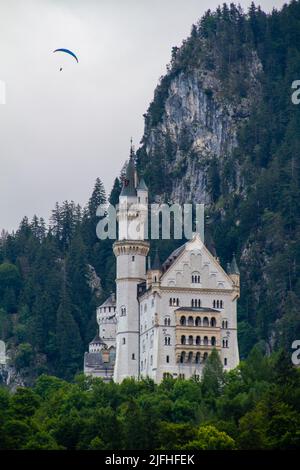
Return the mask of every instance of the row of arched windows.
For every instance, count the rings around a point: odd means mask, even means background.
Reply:
[[[193,274],[191,278],[192,283],[198,283],[202,282],[200,280],[200,275],[198,274]]]
[[[191,316],[190,315],[187,319],[185,316],[181,316],[180,321],[180,325],[183,326],[194,326],[199,327],[204,326],[202,327],[207,327],[211,326],[212,327],[216,327],[216,321],[215,317],[212,317],[209,321],[208,317],[204,317],[203,319],[200,317],[196,317],[196,319],[195,319]]]
[[[223,300],[213,300],[213,308],[221,308],[221,310],[224,306]]]
[[[170,298],[169,301],[169,306],[179,306],[179,298]]]
[[[206,346],[211,345],[211,346],[215,346],[216,344],[216,337],[212,336],[210,339],[206,336],[205,335],[202,341],[200,336],[192,337],[194,336],[190,335],[187,337],[184,335],[182,335],[181,338],[181,344],[184,345],[186,344],[191,345],[200,345],[202,344]]]
[[[190,362],[200,363],[202,358],[202,362],[203,362],[207,359],[208,355],[207,351],[206,353],[205,351],[201,357],[201,355],[200,351],[195,354],[192,352],[188,352],[182,351],[180,355],[180,360],[179,358],[180,363]]]
[[[192,299],[191,302],[191,306],[194,307],[199,307],[197,308],[201,307],[201,300],[199,299]]]

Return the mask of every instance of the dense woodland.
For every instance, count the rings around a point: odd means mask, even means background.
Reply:
[[[147,380],[139,383],[129,380],[119,385],[74,376],[83,370],[83,354],[96,331],[95,309],[115,287],[115,264],[111,240],[98,241],[95,230],[97,224],[96,207],[107,200],[102,183],[98,177],[88,204],[83,209],[72,201],[56,205],[48,227],[42,218],[23,219],[16,233],[2,233],[0,240],[0,338],[6,342],[12,365],[25,384],[33,387],[19,389],[12,395],[4,387],[0,388],[0,448],[40,449],[185,449],[294,448],[300,446],[299,395],[299,372],[293,369],[290,362],[292,340],[300,338],[299,303],[300,296],[299,269],[300,260],[299,201],[300,106],[291,105],[291,82],[300,77],[300,2],[295,1],[268,16],[253,4],[247,15],[232,4],[207,13],[192,29],[192,33],[180,49],[174,49],[169,71],[158,87],[145,119],[153,125],[161,119],[164,98],[171,75],[204,60],[211,67],[210,57],[196,46],[205,37],[212,55],[217,48],[216,72],[225,83],[228,96],[244,93],[245,81],[242,71],[237,80],[232,78],[230,64],[247,60],[249,47],[256,50],[263,65],[261,102],[239,133],[238,147],[223,169],[213,162],[208,177],[212,198],[209,214],[214,221],[212,236],[223,267],[233,251],[237,251],[241,273],[242,292],[238,314],[241,357],[248,357],[237,370],[224,374],[214,354],[207,363],[202,383],[167,379],[158,386]],[[162,160],[145,162],[142,144],[137,154],[137,163],[149,186],[152,196],[168,188]],[[236,161],[242,172],[243,190],[230,191],[228,181],[235,185]],[[120,191],[120,178],[116,179],[108,200],[115,205]],[[160,243],[161,258],[166,257],[179,242]]]
[[[291,364],[290,358],[280,353],[266,359],[257,347],[251,353],[248,359],[235,370],[225,374],[217,352],[213,351],[206,363],[202,381],[165,379],[161,384],[155,385],[150,379],[137,382],[131,379],[124,380],[122,384],[104,383],[99,379],[90,379],[79,374],[72,384],[56,377],[41,375],[33,388],[19,388],[13,395],[4,389],[0,389],[0,449],[25,449],[56,450],[63,449],[112,450],[117,449],[186,450],[281,449],[296,449],[300,447],[300,373]]]

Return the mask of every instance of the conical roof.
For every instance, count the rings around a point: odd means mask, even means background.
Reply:
[[[231,274],[240,274],[240,273],[236,260],[235,253],[233,253],[233,256],[231,264]]]
[[[123,180],[123,185],[121,193],[121,196],[136,196],[135,181],[135,166],[133,158],[133,154],[131,154],[126,170],[126,174],[124,179]]]
[[[148,190],[148,188],[143,177],[142,177],[139,182],[138,187],[137,185],[137,190],[149,191]]]
[[[158,248],[156,248],[155,256],[154,259],[152,267],[152,270],[161,270],[161,264],[158,251]]]

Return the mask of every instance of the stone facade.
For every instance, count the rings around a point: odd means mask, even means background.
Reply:
[[[237,303],[240,293],[240,277],[235,257],[225,272],[217,258],[212,255],[197,234],[189,241],[173,252],[162,265],[156,253],[153,265],[146,270],[146,260],[150,247],[149,242],[144,240],[145,218],[144,206],[148,204],[148,192],[144,180],[139,181],[131,156],[128,166],[120,198],[118,218],[119,222],[119,238],[113,246],[117,264],[116,291],[116,301],[112,296],[98,309],[97,318],[99,325],[99,339],[103,344],[96,346],[95,341],[90,344],[90,352],[86,353],[85,372],[95,375],[92,368],[87,367],[89,354],[101,354],[109,348],[115,355],[115,362],[111,364],[111,375],[117,383],[128,377],[140,378],[149,376],[156,382],[160,382],[167,375],[180,378],[200,377],[207,357],[214,348],[219,352],[225,371],[234,368],[239,364],[237,333]],[[129,223],[134,222],[136,230],[130,234]],[[109,308],[114,309],[109,312],[103,308]],[[100,351],[92,352],[97,346]]]

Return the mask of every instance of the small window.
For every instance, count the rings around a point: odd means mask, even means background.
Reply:
[[[135,260],[135,256],[132,256],[132,262],[136,261]]]
[[[227,366],[227,358],[224,358],[224,366]]]
[[[135,354],[133,352],[132,356],[132,360],[135,360]]]
[[[126,338],[123,337],[122,339],[122,343],[123,345],[126,344]]]
[[[166,358],[166,362],[169,363],[169,355],[167,355]]]
[[[151,354],[150,359],[150,365],[153,365],[153,357]]]

